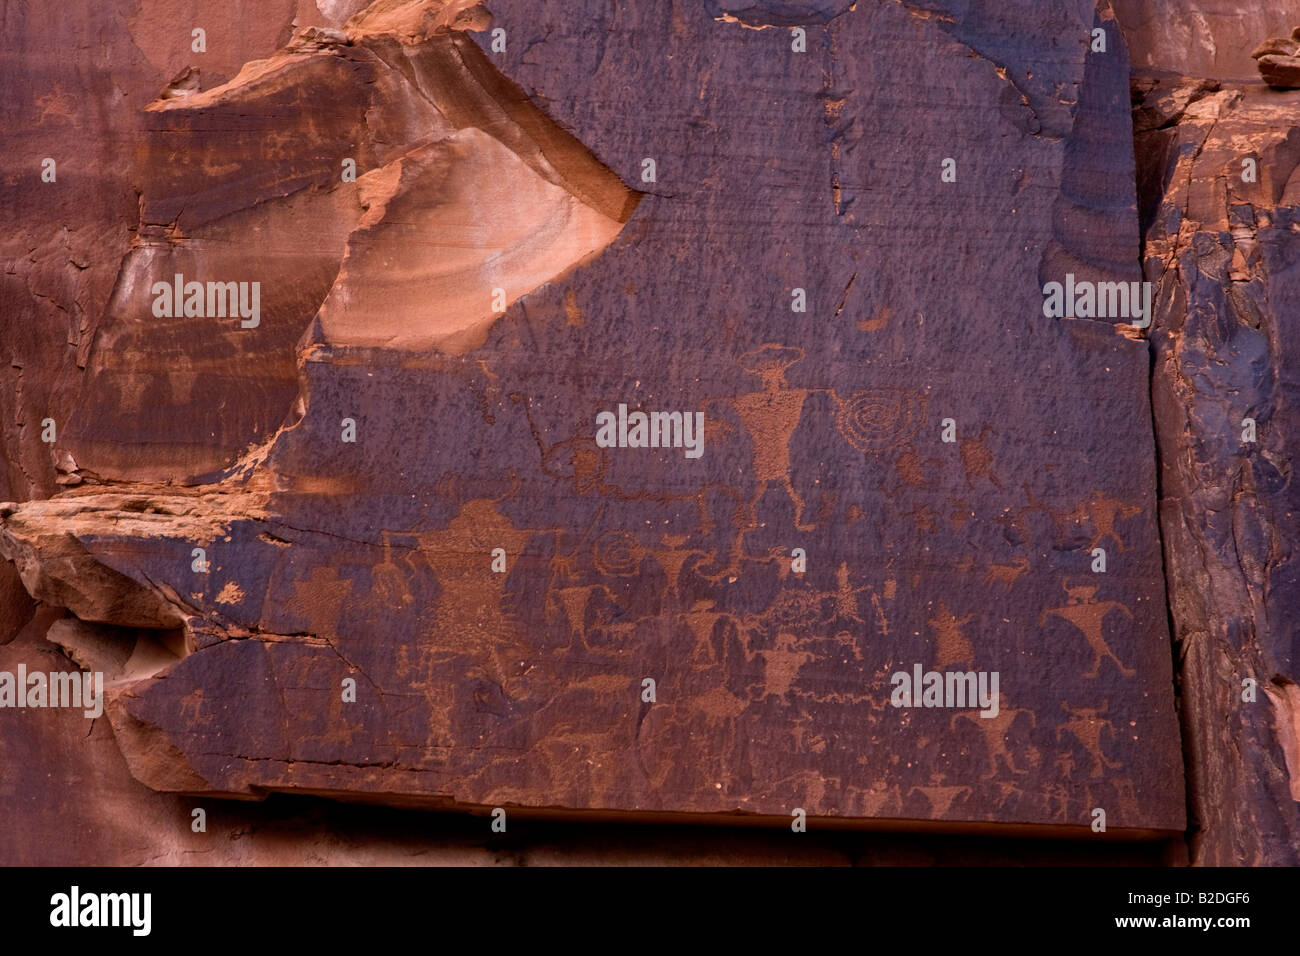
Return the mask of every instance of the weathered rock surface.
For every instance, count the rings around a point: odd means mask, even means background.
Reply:
[[[803,865],[940,864],[1120,863],[1146,865],[1161,862],[1162,845],[1138,842],[1061,840],[812,830],[792,840],[788,829],[656,824],[632,826],[607,818],[596,824],[511,814],[508,834],[491,834],[485,816],[429,813],[306,798],[272,797],[263,802],[227,801],[153,792],[132,776],[108,721],[86,722],[78,712],[48,709],[0,713],[0,798],[10,824],[0,845],[0,864],[93,865],[462,865],[653,864]],[[30,628],[0,649],[0,671],[68,670],[80,666],[114,667],[142,635],[69,622],[47,608]],[[74,646],[81,635],[85,646],[114,649],[110,660],[81,653]],[[193,812],[205,810],[206,832],[195,833]],[[59,646],[42,638],[48,627]],[[94,637],[69,632],[96,628]]]
[[[308,32],[224,85],[149,105],[140,224],[87,357],[82,393],[56,446],[88,481],[47,504],[19,505],[3,527],[4,548],[36,595],[113,626],[183,628],[185,657],[113,694],[109,713],[133,773],[153,788],[253,797],[280,790],[409,803],[770,816],[1088,827],[1100,805],[1114,831],[1179,831],[1183,805],[1166,638],[1144,343],[1112,322],[1044,318],[1043,282],[1135,280],[1137,243],[1124,47],[1113,20],[1055,4],[1014,41],[935,4],[794,10],[789,3],[596,11],[576,22],[565,4],[499,5],[490,24],[512,40],[493,60],[486,22],[471,4],[377,3],[334,34]],[[598,448],[595,416],[620,405],[704,412],[705,452]],[[152,285],[174,274],[262,284],[262,323],[151,312]],[[914,668],[998,673],[999,711],[891,708],[892,675]],[[946,74],[932,86],[900,81],[916,55],[935,50]],[[221,482],[191,489],[118,489],[118,481],[202,480],[226,465]],[[939,127],[907,118],[936,107],[939,88],[963,91]],[[809,53],[772,28],[806,15]],[[340,156],[357,158],[356,188],[337,184]],[[961,229],[970,216],[1007,224],[991,235]],[[1112,554],[1104,578],[1089,570],[1095,547]],[[958,182],[940,182],[941,160],[955,153]],[[1112,39],[1105,55],[1088,53],[1097,26]],[[339,699],[345,677],[358,682],[356,703]],[[782,92],[775,103],[753,97],[755,83]],[[790,311],[794,288],[808,296],[808,313]],[[944,202],[915,223],[914,204]]]
[[[1,790],[38,833],[74,811],[48,780],[98,778],[110,827],[97,861],[177,861],[199,851],[233,863],[338,857],[334,821],[235,847],[240,820],[277,819],[280,794],[415,807],[654,820],[748,815],[786,828],[795,807],[819,825],[1086,834],[1101,807],[1110,834],[1149,839],[1183,832],[1186,753],[1197,862],[1295,862],[1297,753],[1288,425],[1292,130],[1290,94],[1162,74],[1130,80],[1125,39],[1108,4],[721,0],[610,5],[422,0],[278,5],[247,30],[215,6],[142,3],[123,18],[84,8],[59,29],[105,52],[124,102],[97,111],[108,71],[85,76],[37,54],[39,29],[20,15],[5,21],[16,156],[59,156],[59,181],[41,183],[39,161],[5,159],[10,216],[0,288],[9,357],[1,530],[4,662],[71,660],[108,677],[108,705],[85,754],[69,752],[82,716],[3,709]],[[1143,270],[1158,292],[1152,341],[1124,316],[1046,317],[1045,283],[1139,283]],[[598,445],[598,414],[627,408],[704,414],[703,452]],[[891,707],[892,676],[914,669],[998,674],[1000,709]],[[233,314],[158,313],[155,284],[182,281],[259,284],[257,323]],[[228,809],[229,847],[188,834],[189,807],[267,798],[269,810]],[[210,56],[184,53],[190,22],[208,21]],[[1243,143],[1259,161],[1259,183],[1236,189]],[[470,861],[482,851],[453,842],[414,850]],[[378,836],[366,860],[409,859]],[[1119,8],[1145,63],[1156,48]],[[68,862],[85,849],[61,840],[43,858]],[[1255,446],[1232,440],[1249,414],[1260,426]],[[14,862],[43,859],[35,839],[13,851]],[[153,839],[127,816],[168,820]],[[798,859],[842,862],[822,843]],[[1260,682],[1255,704],[1240,701],[1243,677]]]
[[[1271,86],[1291,89],[1300,88],[1300,42],[1297,38],[1300,34],[1300,28],[1296,28],[1291,36],[1270,38],[1258,47],[1252,55],[1256,60],[1261,77]]]
[[[1151,340],[1155,353],[1153,399],[1162,458],[1161,505],[1171,612],[1180,659],[1180,691],[1191,786],[1194,860],[1210,864],[1300,864],[1300,694],[1297,690],[1300,586],[1294,550],[1298,491],[1292,478],[1298,348],[1296,264],[1300,261],[1300,177],[1300,132],[1295,125],[1300,95],[1235,84],[1211,90],[1202,81],[1168,76],[1144,80],[1146,103],[1169,96],[1188,104],[1168,127],[1139,132],[1136,142],[1146,227],[1145,272],[1159,286]]]
[[[1265,38],[1288,34],[1300,20],[1300,0],[1270,0],[1265,4],[1252,0],[1112,0],[1117,17],[1122,25],[1135,67],[1144,70],[1169,71],[1195,77],[1206,77],[1226,81],[1258,82],[1258,75],[1252,53]]]
[[[1252,52],[1252,57],[1257,60],[1266,55],[1278,55],[1290,57],[1300,54],[1300,41],[1295,38],[1294,34],[1300,31],[1298,28],[1292,36],[1269,38]]]
[[[1293,89],[1300,88],[1300,57],[1294,56],[1272,55],[1264,55],[1257,60],[1261,76],[1270,86]]]

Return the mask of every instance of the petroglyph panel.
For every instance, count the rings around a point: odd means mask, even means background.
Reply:
[[[1180,831],[1186,825],[1159,536],[1147,345],[1120,322],[1044,317],[1041,285],[1079,256],[1126,282],[1138,273],[1126,54],[1112,18],[1063,0],[1012,2],[1036,31],[968,46],[977,25],[898,3],[592,5],[580,19],[560,0],[497,0],[491,20],[513,39],[502,54],[471,12],[441,21],[435,39],[362,17],[345,46],[299,47],[230,85],[168,108],[170,148],[210,147],[202,130],[263,87],[291,100],[322,90],[365,121],[363,178],[345,189],[305,132],[267,168],[260,202],[228,211],[228,195],[178,173],[140,201],[158,231],[171,213],[218,232],[230,216],[269,224],[265,251],[248,238],[236,278],[252,280],[305,207],[331,210],[310,269],[293,259],[301,281],[277,291],[262,333],[230,331],[197,374],[193,403],[219,392],[240,411],[209,431],[171,420],[156,458],[143,434],[113,428],[119,409],[88,391],[68,427],[76,468],[96,480],[6,514],[0,544],[33,594],[104,623],[183,632],[185,654],[158,672],[111,681],[108,713],[133,773],[153,789],[244,796],[294,791],[413,805],[792,817],[888,826],[1014,824],[1088,829],[1100,807],[1111,831]],[[117,343],[157,336],[188,361],[189,318],[151,326],[146,283],[123,283],[112,301]],[[672,411],[704,415],[701,456],[661,440]],[[153,381],[160,369],[129,368],[125,352],[92,352],[91,375]],[[275,371],[277,386],[244,396],[237,389],[247,349]],[[784,19],[807,7],[807,53],[793,53]],[[620,407],[617,443],[597,442],[599,414]],[[475,125],[457,111],[469,95],[494,121]],[[187,275],[203,269],[205,242],[185,245]],[[1109,54],[1088,52],[1094,27],[1110,30]],[[940,159],[960,155],[957,182],[940,181]],[[92,572],[112,596],[82,593]],[[204,547],[210,568],[194,572],[192,548]],[[154,235],[170,257],[178,237]],[[145,268],[137,248],[122,269]]]

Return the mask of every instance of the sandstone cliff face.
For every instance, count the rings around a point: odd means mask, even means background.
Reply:
[[[1178,676],[1199,861],[1280,863],[1294,853],[1295,713],[1286,430],[1289,128],[1272,98],[1219,135],[1216,119],[1241,104],[1190,80],[1148,81],[1132,114],[1125,38],[1108,6],[1061,1],[1002,11],[946,2],[583,5],[384,0],[293,5],[247,18],[203,4],[84,9],[61,27],[71,43],[92,35],[112,70],[86,76],[38,53],[40,29],[20,16],[5,24],[22,155],[57,157],[58,181],[41,183],[39,162],[5,170],[13,218],[0,290],[9,356],[3,522],[6,664],[66,658],[108,680],[107,722],[94,721],[92,752],[57,759],[101,776],[120,860],[283,859],[282,848],[236,852],[184,836],[142,851],[124,813],[186,819],[191,802],[296,793],[425,808],[761,818],[875,826],[1022,826],[1088,834],[1100,808],[1113,835],[1164,837],[1187,827],[1174,676]],[[1141,282],[1159,290],[1151,343],[1124,317],[1044,316],[1044,284]],[[598,444],[599,414],[619,408],[703,413],[702,453]],[[893,675],[913,668],[998,674],[997,710],[891,707]],[[5,766],[26,767],[81,718],[3,709]],[[1247,139],[1261,153],[1260,192],[1206,191],[1198,162]],[[70,809],[29,771],[3,781],[39,830]],[[189,281],[258,290],[257,310],[187,308]],[[1223,422],[1255,413],[1260,449],[1244,454]],[[208,20],[209,58],[174,45]],[[1239,706],[1240,674],[1260,680],[1259,703]],[[42,859],[35,838],[14,859]]]
[[[1123,28],[1131,51],[1134,66],[1141,70],[1159,70],[1176,72],[1187,76],[1253,83],[1259,78],[1251,52],[1267,37],[1286,35],[1300,22],[1300,4],[1293,0],[1271,0],[1267,3],[1256,3],[1249,0],[1112,0],[1116,14]]]
[[[1196,860],[1217,866],[1242,861],[1294,865],[1300,861],[1300,767],[1296,612],[1300,599],[1293,553],[1297,492],[1291,477],[1295,422],[1296,290],[1292,275],[1297,252],[1296,171],[1300,164],[1300,139],[1294,125],[1300,94],[1165,75],[1137,79],[1137,147],[1146,220],[1145,272],[1159,287],[1154,325],[1153,401],[1162,459],[1161,512],[1189,762]]]

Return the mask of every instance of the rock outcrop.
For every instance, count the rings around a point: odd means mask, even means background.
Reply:
[[[1108,4],[905,2],[722,0],[699,5],[429,0],[282,4],[241,34],[228,12],[196,5],[213,54],[178,55],[148,0],[127,19],[85,7],[58,29],[103,46],[125,102],[97,112],[110,80],[39,56],[36,23],[9,19],[17,155],[52,158],[57,179],[30,160],[5,160],[13,230],[2,240],[8,473],[0,477],[4,664],[103,672],[108,700],[84,754],[60,754],[80,715],[0,708],[4,755],[102,779],[111,825],[96,861],[301,859],[279,844],[225,849],[186,834],[145,847],[124,813],[183,820],[197,802],[264,801],[274,819],[286,796],[434,809],[638,822],[689,819],[905,829],[1181,841],[1192,808],[1194,862],[1293,862],[1297,763],[1290,551],[1288,276],[1293,149],[1288,94],[1166,74],[1130,76],[1126,37]],[[0,786],[36,831],[56,825],[32,770],[0,772]],[[1238,190],[1229,173],[1245,142],[1259,177]],[[77,849],[55,840],[46,860],[69,861]],[[637,414],[664,426],[638,443]],[[14,860],[42,861],[35,839]],[[368,860],[405,857],[376,845]]]
[[[1258,82],[1257,65],[1251,54],[1265,38],[1288,34],[1300,20],[1300,0],[1271,0],[1267,3],[1256,3],[1249,0],[1113,0],[1113,7],[1124,31],[1134,67],[1141,71],[1167,71],[1193,77],[1248,83]]]
[[[1161,453],[1161,508],[1171,615],[1180,664],[1180,691],[1190,779],[1194,859],[1211,865],[1300,863],[1300,766],[1296,610],[1300,602],[1293,547],[1298,492],[1292,480],[1297,351],[1295,263],[1300,255],[1300,177],[1300,94],[1165,75],[1138,80],[1139,118],[1158,102],[1178,103],[1163,122],[1139,120],[1136,142],[1146,230],[1145,273],[1158,287],[1151,340],[1154,352],[1152,394]]]
[[[1252,55],[1256,59],[1261,76],[1267,84],[1274,87],[1290,89],[1300,88],[1300,28],[1296,28],[1289,37],[1271,38],[1259,46]]]

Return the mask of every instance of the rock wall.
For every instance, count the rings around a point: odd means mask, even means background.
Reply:
[[[1300,135],[1293,124],[1300,93],[1168,75],[1136,78],[1137,149],[1146,217],[1145,272],[1159,287],[1153,334],[1153,397],[1161,454],[1161,511],[1190,778],[1193,858],[1213,866],[1243,862],[1296,865],[1300,860],[1300,769],[1296,609],[1300,602],[1293,546],[1298,492],[1291,480],[1294,437],[1297,304],[1293,262],[1300,251],[1292,178],[1300,162]]]
[[[1288,95],[1136,72],[1131,103],[1129,45],[1149,64],[1156,35],[1103,2],[574,3],[417,0],[226,7],[145,2],[82,7],[54,28],[21,11],[4,21],[13,134],[3,181],[13,226],[0,241],[0,307],[9,359],[0,537],[4,669],[103,673],[108,702],[85,747],[70,746],[86,718],[62,711],[2,709],[0,790],[29,824],[12,862],[343,861],[350,833],[367,861],[503,862],[502,843],[456,836],[391,845],[411,818],[318,809],[317,797],[517,819],[755,822],[789,838],[791,816],[812,827],[995,834],[1008,854],[1018,834],[1036,834],[1040,859],[1180,861],[1189,805],[1194,863],[1294,862],[1297,761],[1287,408]],[[772,837],[718,836],[716,860],[970,862],[914,836],[788,848]],[[926,671],[998,679],[988,702],[898,697]],[[601,859],[581,827],[516,845],[505,861]],[[1245,142],[1260,160],[1259,183],[1236,192],[1223,178]],[[1156,289],[1149,342],[1140,311],[1113,308],[1146,278]],[[636,413],[664,413],[664,447],[636,443]],[[196,806],[220,820],[221,841],[191,833]],[[92,805],[49,780],[99,781]],[[72,818],[103,828],[94,843],[67,834]],[[1234,441],[1235,418],[1254,416],[1257,442]],[[609,860],[647,859],[631,835]]]
[[[1250,53],[1267,37],[1286,35],[1300,22],[1300,4],[1292,0],[1273,0],[1263,4],[1245,0],[1111,0],[1129,43],[1134,66],[1140,69],[1169,71],[1191,76],[1253,83],[1259,78]]]

